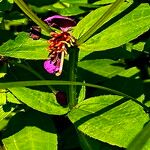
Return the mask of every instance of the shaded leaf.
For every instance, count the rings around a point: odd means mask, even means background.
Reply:
[[[148,121],[148,116],[143,110],[143,108],[135,103],[131,101],[127,101],[126,99],[122,99],[122,97],[115,95],[104,95],[106,96],[102,96],[90,98],[86,100],[81,103],[68,114],[70,115],[68,115],[70,119],[78,129],[89,136],[107,143],[121,147],[127,147],[127,146],[133,139],[138,132],[142,129],[144,124]]]
[[[0,122],[11,114],[14,109],[12,106],[13,105],[7,104],[6,105],[0,106]]]
[[[97,81],[100,76],[104,77],[111,78],[116,75],[123,71],[124,71],[124,69],[118,61],[116,61],[109,59],[96,59],[94,60],[88,60],[80,61],[78,64],[79,67],[85,70],[81,72],[83,73],[82,74],[84,78],[85,79],[89,82],[93,82]],[[94,81],[93,78],[93,74],[98,75],[99,75],[97,78],[95,75]],[[89,74],[92,73],[91,75]],[[87,72],[88,70],[88,74]],[[92,81],[90,81],[91,79]]]
[[[0,3],[0,11],[6,11],[11,9],[12,8],[13,0],[1,0]]]
[[[1,130],[6,126],[9,121],[9,118],[13,115],[12,111],[13,113],[14,107],[11,106],[13,105],[8,104],[4,104],[6,105],[0,106],[0,130]]]
[[[4,77],[7,73],[7,64],[2,62],[0,62],[1,63],[0,66],[0,78]]]
[[[15,115],[10,121],[7,128],[3,134],[3,141],[4,147],[8,150],[39,150],[43,149],[46,150],[57,150],[57,137],[53,123],[50,117],[44,114],[42,114],[38,112],[34,112],[28,111],[30,112],[22,112]]]

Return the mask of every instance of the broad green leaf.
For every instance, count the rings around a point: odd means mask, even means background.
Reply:
[[[88,41],[81,45],[81,51],[83,47],[83,49],[88,51],[93,50],[93,51],[98,50],[104,50],[117,47],[126,43],[134,39],[140,35],[150,29],[150,9],[149,4],[141,4],[141,5],[134,9],[133,11],[126,15],[118,21],[113,24],[98,34],[97,34],[88,40]],[[96,43],[98,44],[93,44]]]
[[[10,104],[5,104],[7,105],[0,106],[0,122],[11,114],[14,109]]]
[[[150,134],[149,136],[150,130],[150,121],[149,123],[145,125],[145,126],[137,135],[134,139],[129,145],[127,149],[128,150],[135,150],[139,149],[143,150],[143,148],[146,150],[146,149],[148,150],[148,146],[147,149],[146,146],[144,145],[149,144],[150,146],[150,139],[149,141],[150,137]]]
[[[114,48],[122,45],[134,39],[140,35],[148,30],[150,26],[150,9],[149,4],[148,4],[144,3],[146,4],[141,4],[137,7],[133,9],[131,10],[133,11],[127,11],[129,8],[126,10],[127,15],[123,15],[123,12],[120,16],[120,18],[116,17],[114,18],[119,20],[115,21],[115,23],[113,18],[113,23],[109,24],[109,26],[105,29],[104,29],[99,33],[95,35],[88,40],[86,42],[79,46],[81,51],[83,50],[86,51],[91,51],[89,52],[103,50]],[[82,34],[86,32],[89,27],[96,22],[96,19],[95,19],[97,15],[101,15],[105,10],[103,10],[107,8],[103,7],[105,8],[101,9],[100,8],[96,10],[84,19],[83,18],[83,22],[79,23],[79,25],[75,28],[74,32],[74,36],[78,39]],[[123,6],[118,10],[118,14],[121,10],[124,10],[130,4],[126,4],[126,6]],[[112,15],[115,16],[117,13],[117,11],[116,14]],[[85,27],[84,28],[82,27],[81,26],[81,25]],[[91,20],[93,21],[88,21]],[[80,27],[80,31],[79,29]]]
[[[103,51],[93,51],[95,52],[86,51],[82,50],[84,51],[79,51],[79,58],[80,62],[82,60],[87,60],[102,59],[109,59],[116,60],[120,60],[120,61],[125,59],[129,59],[133,58],[133,57],[130,51],[132,50],[130,50],[129,52],[125,46],[121,46],[119,47]],[[131,49],[131,46],[130,47]]]
[[[12,93],[8,92],[7,93],[7,102],[18,104],[22,104],[21,103]]]
[[[68,112],[68,108],[64,108],[58,104],[55,97],[53,93],[44,92],[23,87],[19,87],[21,88],[11,88],[9,89],[18,100],[33,108],[34,109],[35,109],[42,112],[49,114],[53,114],[60,115],[64,114]]]
[[[46,50],[48,46],[48,45],[47,41],[42,39],[38,40],[34,40],[29,37],[29,33],[27,33],[21,32],[23,33],[19,33],[15,40],[10,40],[2,45],[1,47],[0,45],[0,55],[6,56],[9,57],[19,58],[30,59],[47,59],[48,55],[48,51]]]
[[[133,46],[132,48],[133,50],[142,51],[144,50],[145,42],[140,42],[134,45]]]
[[[55,129],[52,121],[50,117],[44,114],[37,112],[32,112],[28,111],[30,112],[22,112],[15,115],[10,121],[8,125],[7,129],[3,134],[3,138],[4,136],[3,142],[5,149],[10,150],[53,150],[57,150],[57,137]]]
[[[80,21],[79,21],[77,25],[74,29],[73,32],[73,36],[77,39],[78,39],[90,29],[99,19],[100,18],[102,17],[104,13],[108,10],[110,6],[108,5],[101,7],[97,9],[94,11],[92,11]],[[110,18],[107,19],[109,20],[115,16],[116,16],[131,5],[133,2],[130,0],[128,1],[130,2],[126,2],[122,4],[122,6],[115,11]]]
[[[6,104],[6,90],[0,89],[0,105],[2,105]]]
[[[98,19],[100,15],[102,16],[105,11],[110,7],[108,6],[104,6],[106,7],[101,7],[90,13],[80,21],[79,22],[76,27],[75,26],[72,34],[76,39],[77,39],[82,36],[85,32],[87,32],[89,28],[93,25],[94,25],[94,24]]]
[[[13,11],[9,13],[8,12],[7,16],[5,16],[4,24],[5,26],[5,30],[10,30],[11,28],[11,26],[16,26],[23,25],[21,26],[25,25],[23,26],[27,25],[28,21],[27,17],[24,17],[26,16],[17,11]]]
[[[119,62],[109,59],[96,59],[94,60],[88,60],[80,61],[78,64],[79,67],[85,70],[83,72],[82,70],[83,77],[89,81],[87,82],[91,82],[88,80],[92,80],[92,82],[96,80],[96,82],[98,77],[96,78],[95,76],[94,80],[90,77],[90,73],[104,77],[110,78],[118,74],[123,71],[124,71],[124,68],[120,66]]]
[[[12,112],[14,109],[11,104],[6,104],[2,106],[0,106],[0,130],[1,130],[6,126],[9,121],[9,118],[14,114]]]
[[[144,112],[143,108],[137,104],[131,101],[126,99],[122,99],[122,97],[121,96],[113,95],[104,95],[106,96],[101,96],[90,98],[77,105],[68,115],[70,119],[78,129],[89,136],[102,141],[108,143],[112,145],[116,145],[120,147],[125,147],[125,149],[128,145],[133,139],[138,132],[142,129],[144,125],[149,119],[148,115]]]

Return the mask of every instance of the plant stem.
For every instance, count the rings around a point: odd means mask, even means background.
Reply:
[[[45,31],[48,33],[50,33],[52,30],[50,27],[39,18],[38,19],[37,15],[34,14],[24,2],[23,0],[14,0],[14,1],[25,14],[30,18],[39,26]]]
[[[150,108],[139,101],[135,98],[131,96],[116,90],[112,89],[106,87],[93,84],[87,83],[77,82],[73,81],[69,81],[47,80],[44,80],[40,81],[26,81],[10,82],[0,83],[0,88],[2,89],[7,88],[28,86],[35,86],[50,85],[75,85],[86,86],[96,88],[107,91],[111,93],[125,97],[132,100],[133,101],[144,108],[145,110],[145,111],[149,112],[150,110]],[[146,82],[150,82],[150,80],[149,80]]]
[[[96,33],[97,29],[99,29],[105,22],[106,21],[107,21],[112,14],[117,10],[124,1],[125,0],[116,0],[110,7],[98,20],[90,29],[89,27],[89,30],[80,37],[77,41],[77,45],[79,45],[83,43],[94,34],[95,31]]]
[[[74,48],[70,48],[69,55],[69,80],[75,82],[76,82],[76,77],[77,79],[76,75],[77,73],[77,69],[78,55],[79,49],[76,47],[72,47]],[[71,110],[77,103],[76,92],[76,85],[69,85],[68,95],[69,99],[69,106]]]

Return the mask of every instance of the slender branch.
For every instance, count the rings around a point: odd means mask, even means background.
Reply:
[[[110,17],[120,6],[124,1],[125,0],[116,0],[110,7],[98,20],[90,29],[89,27],[89,30],[80,37],[77,41],[77,45],[81,45],[83,43],[98,30],[96,29],[99,29]]]
[[[50,33],[52,30],[50,27],[39,18],[38,19],[37,15],[34,14],[24,2],[23,0],[14,0],[14,1],[25,14],[30,18],[39,26],[45,31],[48,33]]]

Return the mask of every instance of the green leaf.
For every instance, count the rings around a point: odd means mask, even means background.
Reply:
[[[150,146],[150,142],[149,138],[150,140],[150,134],[149,136],[150,130],[150,122],[147,124],[146,125],[138,134],[134,139],[129,145],[127,149],[128,150],[133,150],[142,149],[143,150],[143,147],[147,144],[149,144]],[[149,142],[147,141],[149,140]],[[148,146],[147,149],[148,150]]]
[[[14,109],[12,106],[13,105],[7,104],[6,105],[0,106],[0,122],[11,114]]]
[[[78,3],[76,4],[81,3],[88,3],[88,0],[60,0],[60,2],[71,3],[75,4]]]
[[[0,3],[0,11],[6,11],[11,9],[12,8],[13,0],[1,0]]]
[[[32,112],[28,111],[30,112],[21,112],[15,115],[10,121],[8,125],[7,129],[3,134],[4,139],[2,140],[4,145],[5,149],[10,150],[43,150],[57,150],[57,137],[55,129],[52,121],[50,117],[44,114],[37,112]]]
[[[79,46],[81,51],[83,50],[86,51],[91,51],[89,52],[96,51],[105,50],[113,48],[118,47],[134,39],[140,35],[148,30],[150,26],[150,9],[149,4],[143,4],[142,2],[142,4],[135,8],[135,5],[132,9],[132,6],[131,6],[118,16],[114,18],[106,24],[104,25],[109,26],[105,29],[104,29],[99,33],[95,35],[88,40],[86,42]],[[74,35],[77,39],[86,32],[88,28],[96,22],[97,15],[101,15],[106,9],[105,6],[104,8],[95,10],[94,12],[90,14],[82,21],[77,26],[74,31]],[[112,16],[114,16],[122,10],[124,10],[130,4],[126,4],[126,6],[124,5]],[[124,15],[125,11],[127,15]],[[119,21],[114,21],[117,19]]]
[[[21,103],[12,93],[8,92],[7,93],[7,102],[18,104],[22,104]]]
[[[2,105],[6,104],[6,90],[0,89],[0,105]]]
[[[4,26],[5,24],[5,30],[11,30],[11,26],[20,26],[18,25],[22,26],[20,25],[24,26],[27,25],[28,21],[29,20],[25,17],[26,16],[17,11],[11,11],[11,12],[6,15],[5,16],[4,24],[5,22]]]
[[[34,40],[29,37],[29,33],[27,33],[21,32],[23,33],[19,33],[15,40],[10,40],[2,45],[0,48],[0,55],[1,55],[9,57],[19,58],[28,59],[47,59],[48,55],[48,51],[45,49],[49,46],[48,45],[47,41],[42,39],[38,40]]]
[[[139,73],[139,69],[137,67],[133,67],[128,69],[127,69],[123,71],[118,75],[120,76],[129,78],[133,76],[134,76]]]
[[[77,39],[83,35],[83,34],[87,32],[90,27],[93,26],[98,19],[100,15],[102,16],[105,11],[110,7],[108,6],[104,6],[106,7],[101,7],[90,13],[79,22],[76,27],[75,26],[72,34],[76,39]]]
[[[99,0],[93,3],[94,4],[98,4],[96,5],[103,4],[109,4],[115,1],[116,0]]]
[[[27,88],[21,87],[23,88],[9,88],[9,89],[14,95],[17,99],[36,110],[49,114],[53,114],[60,115],[64,114],[68,112],[68,108],[65,108],[61,106],[57,103],[56,99],[53,93],[49,93],[40,91]]]
[[[78,103],[82,102],[84,100],[86,96],[86,87],[84,86],[82,86],[79,93],[78,99]]]
[[[126,99],[122,99],[122,97],[121,96],[113,95],[104,95],[106,96],[101,96],[90,98],[84,101],[78,105],[67,115],[70,119],[78,129],[89,136],[107,143],[121,147],[127,147],[128,144],[132,141],[135,136],[143,127],[143,126],[149,119],[148,115],[144,112],[142,107],[133,102]]]
[[[11,104],[6,104],[2,106],[0,106],[0,130],[1,130],[6,126],[9,121],[9,118],[13,115],[12,111],[13,113],[14,107],[13,108]]]
[[[120,64],[116,61],[109,59],[96,59],[94,60],[88,60],[80,61],[78,64],[79,67],[85,70],[81,72],[83,73],[82,74],[84,78],[85,79],[89,82],[96,83],[94,82],[101,79],[97,79],[101,77],[99,76],[110,78],[111,78],[116,75],[125,70],[124,69],[124,68],[120,66]],[[93,81],[93,74],[97,75],[100,75],[96,77],[95,77]],[[92,74],[90,74],[91,72]]]
[[[83,150],[119,150],[119,147],[110,145],[110,144],[105,143],[98,140],[92,138],[88,136],[82,132],[81,132],[77,130],[78,132],[77,131],[80,143],[81,146]]]

